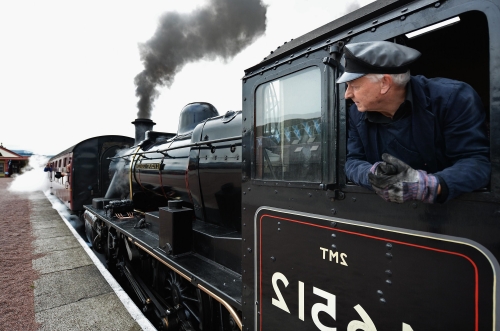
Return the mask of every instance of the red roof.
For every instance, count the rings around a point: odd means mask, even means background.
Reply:
[[[22,156],[12,151],[11,151],[3,146],[0,146],[0,160],[27,160],[30,158],[26,156]]]

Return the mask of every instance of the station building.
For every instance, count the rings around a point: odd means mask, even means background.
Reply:
[[[29,156],[23,156],[6,148],[0,143],[0,177],[9,177],[13,174],[19,173],[22,168],[28,164]]]

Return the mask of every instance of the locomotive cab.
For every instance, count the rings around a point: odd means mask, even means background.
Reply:
[[[351,104],[344,97],[346,85],[336,83],[345,65],[341,49],[348,43],[385,40],[418,49],[423,55],[410,69],[412,75],[449,78],[466,82],[478,92],[486,111],[492,161],[498,150],[498,131],[493,128],[499,109],[498,98],[500,47],[497,28],[500,23],[499,2],[459,1],[378,1],[279,47],[260,63],[246,70],[243,80],[243,146],[242,225],[243,248],[242,253],[243,284],[252,290],[243,292],[243,301],[256,302],[255,306],[242,306],[247,328],[254,330],[275,329],[300,330],[352,329],[356,322],[360,328],[391,330],[498,330],[498,293],[493,279],[498,271],[498,240],[500,228],[493,218],[499,195],[496,185],[499,163],[492,162],[492,173],[489,186],[474,192],[464,194],[443,204],[426,204],[415,201],[398,204],[386,202],[373,192],[349,182],[344,171],[347,153],[348,110]],[[442,254],[444,249],[451,254],[463,254],[460,262]],[[465,247],[475,247],[465,253]],[[433,299],[431,305],[424,297]]]

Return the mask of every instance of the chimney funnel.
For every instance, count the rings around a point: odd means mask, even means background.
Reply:
[[[130,122],[135,125],[135,145],[139,144],[139,143],[145,139],[145,135],[146,131],[152,130],[153,126],[157,124],[156,123],[149,119],[141,118],[137,118],[134,122]]]

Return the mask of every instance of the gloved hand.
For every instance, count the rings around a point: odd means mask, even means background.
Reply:
[[[383,161],[373,166],[368,175],[371,184],[376,193],[387,201],[402,203],[408,200],[419,200],[428,203],[433,203],[436,197],[439,184],[437,177],[429,174],[422,170],[415,170],[402,161],[389,154],[385,153],[381,156]]]
[[[397,168],[391,164],[390,164],[386,162],[375,162],[370,169],[370,173],[371,173],[377,176],[384,175],[393,175],[397,174]]]

